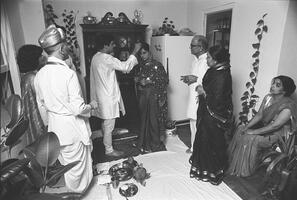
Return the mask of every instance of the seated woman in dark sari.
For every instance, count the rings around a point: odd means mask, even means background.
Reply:
[[[23,103],[24,115],[29,121],[29,125],[28,130],[26,135],[27,137],[27,143],[28,145],[35,141],[38,137],[46,131],[45,126],[38,108],[34,84],[34,79],[38,69],[43,66],[46,62],[46,57],[42,55],[43,51],[41,47],[34,45],[23,45],[18,51],[17,57],[17,61],[21,75],[21,90]]]
[[[240,176],[244,177],[252,175],[255,171],[260,163],[259,163],[262,153],[267,149],[271,148],[288,130],[288,126],[292,126],[293,131],[296,130],[297,123],[296,119],[297,115],[296,104],[289,96],[295,91],[296,87],[293,80],[289,77],[285,76],[279,76],[272,79],[272,83],[270,89],[270,94],[266,95],[263,100],[258,112],[250,121],[247,125],[238,127],[228,149],[229,159],[229,166],[228,173],[232,175]],[[292,122],[289,121],[291,117]]]
[[[214,46],[209,49],[207,53],[207,63],[209,68],[204,76],[202,84],[204,86],[198,86],[197,91],[199,95],[199,104],[197,114],[197,131],[194,143],[193,152],[190,158],[191,169],[190,172],[190,177],[198,180],[207,181],[215,185],[217,185],[221,183],[227,163],[227,157],[226,150],[227,148],[224,133],[227,127],[226,125],[228,120],[232,118],[232,112],[233,108],[231,94],[232,96],[232,82],[230,70],[229,59],[230,56],[227,50],[218,46]]]
[[[149,51],[149,46],[147,43],[143,43],[141,48],[139,52],[140,57],[139,72],[135,75],[135,80],[137,88],[137,95],[139,104],[140,118],[141,123],[140,126],[140,134],[138,140],[137,147],[145,152],[165,150],[164,144],[161,142],[160,137],[161,136],[160,131],[164,128],[167,115],[167,93],[168,77],[162,64],[153,59]]]

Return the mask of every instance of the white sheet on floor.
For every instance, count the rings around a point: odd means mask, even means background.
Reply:
[[[208,183],[189,178],[190,163],[188,162],[190,154],[186,154],[185,152],[187,148],[177,136],[172,136],[167,138],[166,146],[168,151],[159,152],[148,154],[138,156],[134,158],[138,163],[143,163],[143,165],[152,176],[146,180],[146,187],[142,186],[133,179],[131,179],[125,182],[121,182],[118,188],[116,189],[111,188],[112,200],[121,200],[126,199],[119,194],[119,188],[123,183],[135,183],[138,187],[138,191],[136,195],[132,197],[129,197],[129,200],[237,200],[242,199],[223,182],[218,186],[214,186]],[[103,200],[109,200],[106,191],[106,186],[96,184],[96,179],[95,177],[89,191],[84,196],[83,200],[94,200],[98,199]],[[111,166],[124,160],[119,160],[108,163]]]

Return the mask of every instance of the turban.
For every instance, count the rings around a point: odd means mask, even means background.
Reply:
[[[65,35],[62,29],[60,28],[56,28],[55,25],[50,25],[41,35],[38,40],[39,43],[42,48],[44,49],[55,46],[56,45],[65,41]]]

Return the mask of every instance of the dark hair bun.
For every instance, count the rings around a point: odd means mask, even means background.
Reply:
[[[28,44],[30,45],[25,45],[21,47],[18,51],[17,58],[17,63],[19,67],[20,72],[23,73],[24,73],[38,69],[39,65],[39,59],[42,54],[42,48],[36,45],[34,45]]]

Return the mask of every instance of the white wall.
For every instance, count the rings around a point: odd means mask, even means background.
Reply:
[[[11,27],[12,35],[14,41],[15,51],[17,51],[22,45],[27,44],[38,44],[38,38],[41,34],[45,27],[44,22],[43,12],[42,5],[42,0],[6,0],[7,2],[8,11],[7,11]]]
[[[16,1],[11,1],[7,0],[5,1],[6,5],[7,13],[9,20],[10,26],[12,31],[12,35],[14,43],[14,47],[16,50],[20,47],[25,43],[24,35],[21,23],[21,19],[20,15],[19,4],[15,2],[18,2]]]
[[[287,18],[284,29],[283,41],[282,43],[280,57],[279,63],[278,74],[283,75],[287,75],[294,79],[296,86],[297,84],[297,32],[297,1],[290,1],[288,11]],[[294,95],[294,97],[297,101],[297,90]]]
[[[42,0],[20,0],[20,1],[19,5],[20,9],[21,22],[24,34],[25,42],[27,44],[34,44],[38,45],[38,39],[41,34],[44,30],[45,28],[44,21],[42,4]]]
[[[254,93],[260,96],[260,102],[264,96],[269,90],[271,79],[278,74],[278,69],[282,44],[283,40],[285,24],[289,1],[283,0],[276,1],[260,0],[257,1],[253,0],[248,1],[237,0],[235,1],[189,1],[189,12],[188,23],[191,28],[198,33],[204,33],[203,27],[204,23],[204,12],[208,12],[212,10],[217,10],[221,4],[222,9],[226,9],[230,3],[233,7],[231,33],[230,48],[233,84],[233,94],[234,114],[237,116],[241,109],[240,97],[245,90],[245,84],[249,79],[249,74],[251,70],[251,65],[253,61],[252,57],[251,57],[254,52],[251,44],[257,41],[254,33],[257,21],[266,13],[265,22],[268,27],[268,33],[264,35],[261,44],[260,53],[260,63],[258,81],[255,87],[256,89]],[[259,102],[256,107],[259,108]]]

